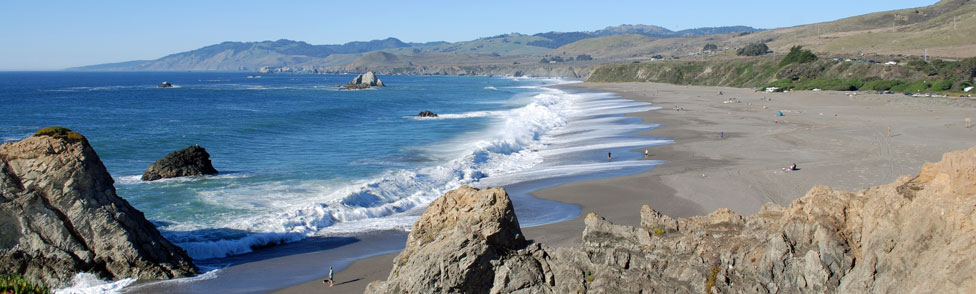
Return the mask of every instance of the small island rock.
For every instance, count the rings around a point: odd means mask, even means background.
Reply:
[[[421,112],[416,116],[421,117],[437,117],[439,116],[435,113],[428,110],[426,110]]]
[[[194,145],[182,150],[171,153],[150,165],[141,178],[144,181],[152,181],[167,178],[201,175],[211,175],[219,173],[211,163],[209,154],[202,146]]]
[[[356,76],[353,80],[345,85],[344,88],[348,90],[353,89],[367,89],[373,87],[385,87],[385,84],[379,79],[376,76],[373,72],[366,72],[365,74],[361,74]]]
[[[174,86],[170,83],[165,81],[163,82],[156,87],[160,88],[170,88]]]

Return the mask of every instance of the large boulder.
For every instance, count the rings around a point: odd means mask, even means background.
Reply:
[[[466,186],[447,192],[443,197],[434,201],[414,224],[404,249],[394,260],[394,267],[387,282],[377,282],[370,285],[367,292],[378,293],[428,293],[439,292],[478,293],[490,288],[494,281],[495,262],[509,251],[524,248],[527,242],[521,233],[513,207],[505,191],[499,188],[480,190]]]
[[[344,87],[346,89],[365,89],[373,87],[385,87],[385,85],[374,73],[370,71],[363,74],[357,75],[351,82],[347,83]]]
[[[167,178],[202,175],[211,175],[219,173],[213,166],[210,160],[210,156],[206,149],[198,145],[194,145],[181,150],[170,153],[163,158],[150,165],[144,173],[141,179],[144,181],[152,181]]]
[[[767,203],[758,214],[744,217],[724,208],[706,216],[674,219],[643,206],[640,227],[618,226],[594,214],[586,215],[581,247],[552,249],[541,244],[523,245],[514,222],[501,221],[507,217],[484,203],[509,203],[505,192],[494,188],[478,191],[467,187],[452,191],[436,201],[416,223],[405,248],[396,259],[388,281],[370,283],[367,293],[687,293],[968,293],[976,289],[976,264],[971,260],[976,257],[976,148],[947,153],[941,162],[926,164],[916,177],[904,177],[891,184],[865,189],[855,193],[838,191],[818,185],[786,208]],[[486,232],[511,232],[506,234],[480,234]]]
[[[143,279],[166,279],[193,275],[198,271],[184,250],[164,239],[154,225],[148,221],[142,213],[116,194],[113,179],[86,139],[79,134],[63,128],[47,128],[24,140],[0,145],[0,272],[18,274],[56,286],[64,285],[78,272],[92,273],[104,279],[116,279],[133,277]]]

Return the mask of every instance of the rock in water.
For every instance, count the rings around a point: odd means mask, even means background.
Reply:
[[[0,272],[18,274],[56,286],[65,285],[77,272],[89,272],[105,279],[116,279],[133,277],[143,279],[166,279],[193,275],[198,271],[184,250],[164,239],[154,225],[147,220],[143,214],[117,195],[112,177],[84,137],[65,128],[46,128],[23,141],[0,144]]]
[[[165,81],[160,84],[156,86],[159,88],[170,88],[174,86],[170,83]]]
[[[379,79],[378,79],[374,73],[370,71],[363,74],[358,75],[350,82],[345,85],[344,89],[365,89],[373,87],[385,87],[385,84]]]
[[[947,153],[940,162],[926,164],[916,177],[902,177],[894,183],[850,193],[817,186],[785,208],[770,203],[754,216],[741,216],[722,208],[708,216],[674,219],[643,206],[640,227],[619,226],[593,214],[587,215],[580,248],[550,248],[538,243],[525,246],[517,227],[498,206],[511,206],[502,189],[475,190],[464,186],[435,201],[415,224],[405,249],[396,258],[388,281],[374,282],[367,287],[367,293],[762,293],[969,293],[976,289],[976,225],[976,147],[968,150]]]
[[[211,163],[209,153],[202,147],[195,145],[169,154],[149,166],[142,177],[142,181],[151,181],[166,178],[201,175],[211,175],[219,173]]]
[[[438,117],[438,115],[428,110],[426,110],[421,112],[416,116],[421,117]]]

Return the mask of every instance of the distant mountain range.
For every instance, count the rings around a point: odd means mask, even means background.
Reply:
[[[353,63],[365,53],[381,51],[399,55],[410,55],[430,53],[458,53],[501,57],[518,56],[544,56],[551,50],[581,40],[615,35],[636,34],[656,38],[692,37],[716,34],[743,33],[755,32],[760,30],[744,26],[717,27],[682,30],[676,32],[658,26],[636,25],[621,25],[590,32],[557,32],[539,33],[531,36],[516,33],[452,43],[447,42],[407,43],[395,38],[362,42],[354,42],[338,45],[314,45],[299,41],[286,40],[254,42],[225,42],[190,51],[173,54],[154,60],[140,60],[78,67],[69,70],[119,71],[140,70],[225,70],[256,71],[263,67],[316,67],[339,66]]]

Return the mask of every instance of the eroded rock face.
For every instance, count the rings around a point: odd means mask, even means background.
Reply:
[[[941,162],[926,164],[918,176],[902,178],[891,184],[867,189],[854,193],[837,191],[819,185],[786,208],[768,204],[756,215],[744,217],[724,208],[706,216],[674,220],[644,205],[640,227],[618,226],[592,213],[586,217],[581,247],[553,249],[541,244],[516,247],[495,245],[505,243],[481,241],[471,228],[480,227],[468,222],[440,222],[439,230],[412,231],[406,248],[398,257],[388,281],[372,283],[366,293],[432,293],[436,292],[531,293],[861,293],[971,292],[976,288],[976,262],[971,261],[976,254],[976,149],[946,153]],[[465,201],[439,200],[441,205],[427,211],[420,220],[435,218],[427,215],[450,211],[447,219],[472,219],[464,213],[478,215],[477,219],[492,224],[511,223],[501,222]],[[522,236],[515,226],[492,231],[510,231],[509,235]],[[445,204],[459,205],[454,209],[444,209]],[[489,254],[469,255],[472,250]],[[504,195],[504,191],[492,190],[495,195]],[[456,288],[459,284],[477,288]]]
[[[378,79],[374,73],[370,71],[363,74],[358,75],[350,82],[345,85],[344,89],[365,89],[373,87],[385,87],[385,84],[379,79]]]
[[[0,146],[0,272],[15,273],[56,286],[63,285],[78,272],[89,272],[106,279],[135,277],[143,279],[164,279],[194,275],[197,269],[185,252],[162,237],[155,226],[125,200],[116,195],[113,180],[95,152],[82,136],[80,140],[45,136],[34,136],[18,142],[6,143]]]
[[[219,173],[213,166],[210,160],[210,156],[206,149],[197,145],[195,145],[169,154],[149,166],[141,178],[144,181],[152,181],[167,178],[202,175],[211,175]]]

